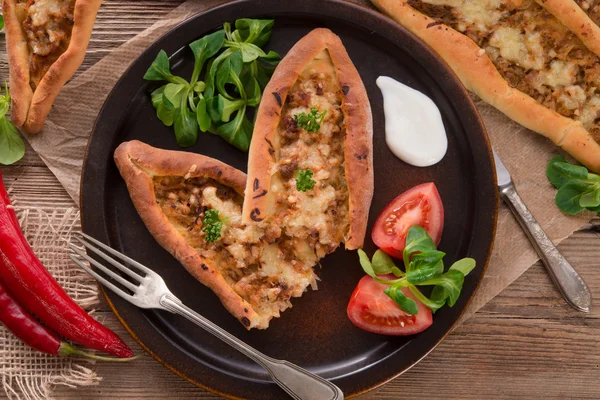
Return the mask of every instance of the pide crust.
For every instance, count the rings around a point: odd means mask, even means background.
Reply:
[[[564,25],[577,35],[580,40],[586,45],[585,46],[600,57],[600,29],[579,6],[574,0],[536,0],[536,2],[549,11],[557,19]]]
[[[472,91],[485,101],[495,107],[520,124],[548,138],[568,152],[579,161],[595,172],[600,171],[600,146],[589,132],[579,122],[563,116],[554,111],[543,106],[526,94],[510,86],[498,71],[483,49],[466,36],[443,24],[439,23],[411,7],[405,0],[372,0],[373,4],[424,41],[436,51],[449,65],[458,76],[467,89]]]
[[[349,212],[350,224],[345,243],[347,249],[355,249],[363,246],[368,214],[373,193],[372,116],[366,90],[339,37],[327,29],[321,28],[312,31],[298,42],[294,46],[279,64],[265,90],[258,112],[249,153],[248,178],[243,210],[243,222],[263,220],[269,216],[268,206],[273,169],[276,140],[274,140],[281,117],[281,112],[290,91],[306,67],[318,54],[327,49],[335,70],[343,94],[342,107],[345,119],[346,135],[344,146],[345,175],[349,193]]]
[[[261,318],[248,302],[241,298],[228,284],[210,259],[203,257],[185,241],[169,221],[157,203],[153,183],[153,176],[180,176],[189,178],[200,177],[207,177],[234,189],[238,194],[243,195],[247,176],[237,169],[209,157],[191,153],[158,149],[138,141],[129,141],[121,144],[114,153],[114,159],[125,182],[134,205],[144,223],[157,242],[174,256],[193,276],[217,295],[227,310],[248,329],[261,326]]]
[[[83,61],[95,21],[96,15],[103,0],[75,0],[73,19],[74,23],[68,48],[52,65],[42,79],[33,93],[30,85],[29,62],[29,49],[24,31],[15,13],[16,0],[3,0],[3,10],[5,18],[7,50],[9,59],[10,75],[9,79],[12,99],[12,119],[14,124],[29,133],[38,133],[42,129],[47,116],[55,99],[63,86],[75,73]]]

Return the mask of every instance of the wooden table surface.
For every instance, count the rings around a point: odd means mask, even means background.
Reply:
[[[370,399],[600,399],[600,238],[599,219],[595,219],[590,226],[564,241],[559,248],[587,282],[595,296],[596,306],[590,314],[579,313],[567,306],[553,285],[540,263],[535,264],[521,277],[446,338],[442,344],[414,368],[381,388],[362,397]],[[221,398],[198,388],[174,375],[150,357],[145,356],[131,364],[99,364],[97,370],[103,380],[99,386],[75,389],[57,387],[56,398],[75,399],[191,398],[216,399]],[[152,24],[184,0],[106,0],[101,8],[84,64],[79,71],[83,71],[120,45]],[[11,185],[22,206],[40,207],[49,210],[74,207],[74,203],[38,156],[28,146],[25,158],[14,166],[0,168],[7,186]],[[108,326],[127,339],[132,346],[137,347],[103,304],[99,309]],[[0,40],[0,80],[8,80],[4,40]]]

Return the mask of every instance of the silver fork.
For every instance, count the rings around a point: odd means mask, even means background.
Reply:
[[[74,236],[83,246],[128,276],[135,284],[116,273],[91,257],[72,243],[69,244],[70,258],[82,268],[104,285],[121,297],[140,308],[151,309],[162,309],[185,317],[242,353],[263,367],[275,382],[293,398],[299,400],[343,400],[344,396],[341,390],[334,384],[290,362],[271,358],[248,345],[186,306],[170,292],[164,281],[158,274],[132,259],[120,253],[86,234],[81,234],[83,238]],[[81,259],[85,260],[133,293],[129,294],[106,279],[86,265]],[[119,259],[132,267],[128,267],[117,261],[113,257]]]

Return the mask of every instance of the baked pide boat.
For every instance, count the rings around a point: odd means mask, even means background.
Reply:
[[[291,307],[290,297],[300,297],[309,285],[316,287],[317,276],[312,268],[318,261],[314,253],[295,239],[281,236],[265,223],[242,224],[242,206],[246,177],[244,173],[215,159],[191,153],[157,149],[137,141],[122,143],[115,152],[114,159],[127,186],[132,202],[149,231],[161,246],[171,253],[192,275],[216,294],[228,311],[247,328],[267,328],[272,317],[279,317],[281,311]]]
[[[376,6],[430,45],[451,67],[467,88],[520,124],[547,137],[593,171],[600,172],[600,58],[580,40],[577,35],[558,20],[547,10],[532,0],[371,0]],[[546,0],[549,6],[557,3]]]
[[[83,61],[98,10],[103,0],[3,0],[2,9],[5,21],[6,42],[9,64],[9,82],[12,101],[12,120],[15,125],[30,133],[36,133],[40,131],[55,99],[64,84],[72,77]]]
[[[242,219],[246,223],[262,221],[281,227],[281,234],[300,239],[306,242],[319,258],[333,251],[343,242],[348,250],[362,247],[373,190],[372,116],[366,90],[340,39],[328,29],[319,28],[312,31],[298,42],[279,64],[265,90],[258,111],[249,153],[248,176]]]

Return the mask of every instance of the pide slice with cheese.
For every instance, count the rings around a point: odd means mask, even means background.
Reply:
[[[171,253],[192,275],[216,294],[228,311],[247,328],[267,328],[270,320],[291,306],[290,298],[301,296],[310,284],[315,288],[317,278],[313,268],[318,260],[313,251],[301,240],[281,235],[265,223],[243,224],[242,219],[242,206],[246,175],[238,170],[212,158],[185,152],[161,150],[137,141],[122,143],[115,152],[114,158],[129,191],[132,202],[149,231],[161,246]]]
[[[585,35],[564,25],[547,10],[532,0],[371,0],[376,6],[430,45],[451,67],[467,88],[520,124],[547,137],[593,171],[600,172],[600,58],[579,39]],[[546,0],[547,8],[559,14],[558,2]]]
[[[83,61],[98,10],[103,0],[3,0],[2,9],[5,21],[5,30],[10,73],[9,80],[12,103],[12,119],[14,124],[30,133],[36,133],[40,131],[55,99],[64,84],[72,77]]]
[[[320,258],[333,251],[343,242],[348,250],[363,246],[369,209],[373,193],[372,115],[365,88],[340,39],[328,29],[315,29],[299,41],[280,62],[264,92],[257,116],[249,154],[248,175],[243,212],[243,223],[265,222],[280,228],[281,237],[294,237],[307,245]]]

